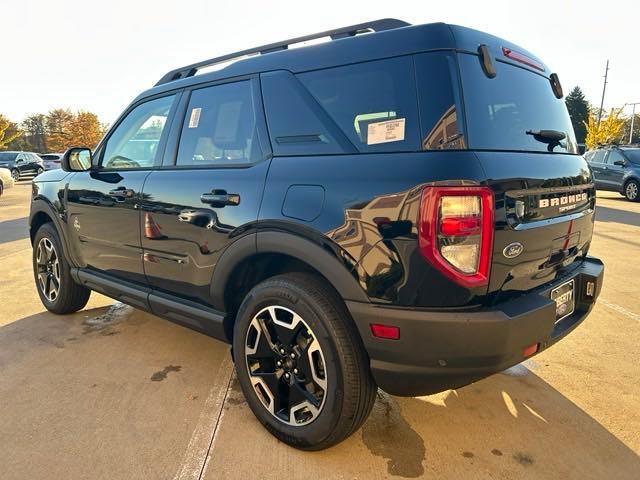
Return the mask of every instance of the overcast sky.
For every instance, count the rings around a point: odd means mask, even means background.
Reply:
[[[60,107],[93,111],[105,122],[112,123],[122,110],[139,92],[152,86],[167,70],[214,56],[301,35],[384,17],[394,17],[416,24],[443,21],[479,29],[507,39],[532,51],[559,74],[566,94],[575,84],[581,86],[590,102],[599,104],[606,58],[611,60],[605,107],[620,107],[626,102],[640,102],[640,42],[637,33],[640,21],[638,1],[610,0],[606,2],[550,1],[399,1],[351,1],[347,0],[283,1],[236,0],[232,2],[197,0],[93,0],[21,0],[0,5],[3,46],[0,55],[0,112],[16,122],[28,115]]]

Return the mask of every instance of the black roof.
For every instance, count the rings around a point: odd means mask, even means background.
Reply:
[[[433,50],[448,50],[452,49],[476,53],[479,45],[486,44],[493,57],[505,60],[501,48],[505,47],[517,50],[542,63],[537,57],[524,49],[504,40],[482,32],[464,27],[442,23],[436,23],[412,26],[399,20],[385,19],[358,25],[307,36],[241,51],[172,70],[163,76],[156,86],[140,94],[136,100],[159,93],[196,84],[273,70],[284,69],[296,73],[342,65]],[[360,34],[333,34],[338,32],[378,23],[384,27],[386,21],[386,27],[372,33]],[[240,57],[241,59],[219,70],[194,76],[194,70]],[[333,41],[296,48],[287,48],[290,44],[312,38],[319,38],[323,36],[329,36]],[[545,76],[549,75],[551,71],[545,66]],[[248,52],[252,52],[253,56],[243,58]]]

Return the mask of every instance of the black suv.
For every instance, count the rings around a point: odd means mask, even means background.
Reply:
[[[595,192],[589,166],[577,150],[558,77],[533,55],[508,42],[474,30],[440,23],[414,26],[389,18],[269,45],[175,69],[135,99],[93,152],[79,147],[65,153],[61,169],[44,173],[35,180],[30,220],[34,272],[39,295],[48,310],[64,314],[84,308],[91,289],[231,343],[238,379],[249,404],[258,419],[280,440],[301,449],[320,449],[339,442],[361,426],[371,410],[377,386],[394,395],[422,395],[468,384],[518,363],[553,344],[575,328],[592,309],[603,282],[603,263],[588,255],[594,222]],[[326,36],[329,41],[291,50],[289,45]],[[217,71],[196,75],[199,69],[223,62],[230,63]]]
[[[34,176],[39,175],[45,171],[43,160],[36,154],[31,152],[11,151],[2,151],[0,154],[0,167],[9,169],[11,171],[11,175],[16,182],[26,175]]]
[[[625,196],[628,200],[636,202],[640,200],[640,147],[634,146],[623,147],[613,146],[609,146],[589,151],[584,156],[592,169],[594,177],[594,182],[597,189],[617,192]]]

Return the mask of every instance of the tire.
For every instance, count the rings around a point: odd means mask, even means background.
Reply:
[[[77,284],[70,275],[70,267],[66,259],[58,233],[52,223],[45,223],[38,230],[34,238],[33,249],[33,264],[34,278],[39,296],[46,309],[57,314],[66,314],[75,312],[84,308],[89,299],[91,290]]]
[[[44,170],[42,167],[39,167],[36,172],[36,176],[40,175],[41,174],[45,171]]]
[[[640,184],[636,179],[631,179],[625,184],[624,191],[624,195],[627,200],[631,201],[636,202],[640,201]]]
[[[0,181],[0,198],[3,194],[4,190],[4,186],[2,181]]]
[[[233,344],[234,358],[238,380],[249,405],[256,417],[275,437],[293,447],[304,450],[320,450],[338,443],[356,431],[368,417],[374,402],[377,388],[371,375],[368,358],[358,333],[343,302],[325,281],[314,275],[303,273],[291,273],[270,278],[255,286],[240,305],[234,329]],[[296,355],[290,362],[291,354]]]
[[[14,182],[18,182],[20,179],[20,174],[19,170],[15,169],[14,168],[11,172],[11,175],[14,181]]]

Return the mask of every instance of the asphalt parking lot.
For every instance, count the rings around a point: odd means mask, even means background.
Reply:
[[[395,398],[380,392],[372,415],[362,429],[342,444],[322,452],[304,453],[292,449],[272,438],[253,417],[235,381],[227,345],[94,293],[86,309],[70,316],[56,316],[44,311],[36,293],[31,272],[31,249],[27,229],[30,183],[22,181],[0,198],[0,479],[195,479],[234,478],[294,479],[303,478],[523,478],[638,479],[640,475],[640,291],[638,285],[640,250],[640,204],[631,204],[615,193],[599,193],[596,228],[591,253],[605,260],[606,278],[599,304],[581,327],[557,345],[519,366],[461,389],[421,398]]]

